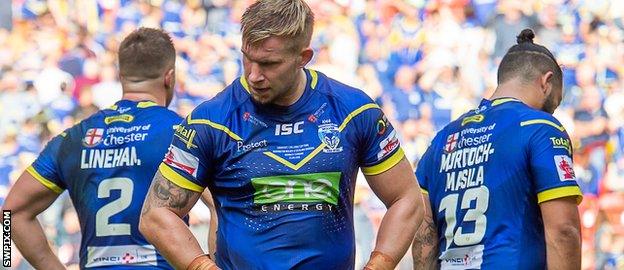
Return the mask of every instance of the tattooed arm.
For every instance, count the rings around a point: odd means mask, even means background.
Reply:
[[[143,206],[139,227],[140,232],[144,235],[147,240],[154,245],[165,258],[177,269],[186,269],[189,264],[198,256],[202,254],[203,252],[198,242],[182,219],[190,210],[199,199],[200,193],[185,189],[168,180],[158,171],[155,176]]]
[[[438,246],[437,231],[435,223],[433,221],[430,203],[428,194],[423,194],[424,206],[425,210],[424,217],[417,230],[412,247],[412,252],[414,269],[439,269],[437,258],[438,252]]]

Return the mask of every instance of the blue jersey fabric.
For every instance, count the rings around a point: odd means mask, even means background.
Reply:
[[[552,115],[531,108],[516,99],[504,98],[493,100],[483,100],[478,108],[467,113],[447,126],[437,134],[418,165],[416,175],[424,193],[428,194],[437,227],[440,244],[440,261],[442,269],[546,269],[546,250],[543,226],[539,204],[545,201],[575,195],[579,203],[582,198],[572,166],[572,150],[570,140],[564,128]]]
[[[182,187],[199,192],[208,187],[213,194],[219,220],[216,257],[217,265],[224,269],[354,269],[353,196],[357,170],[360,166],[365,175],[380,174],[397,164],[404,156],[394,130],[378,106],[362,91],[337,82],[316,71],[306,69],[306,88],[301,98],[293,105],[286,107],[259,105],[252,101],[244,76],[237,79],[215,98],[200,105],[185,119],[176,132],[169,152],[159,170],[166,178]]]
[[[43,184],[58,194],[67,189],[77,212],[83,236],[80,251],[80,268],[130,269],[143,266],[152,269],[171,269],[171,267],[145,239],[138,230],[139,219],[144,199],[158,166],[162,161],[174,132],[174,128],[182,119],[175,113],[150,101],[137,102],[122,100],[110,108],[98,112],[52,139],[27,171]]]

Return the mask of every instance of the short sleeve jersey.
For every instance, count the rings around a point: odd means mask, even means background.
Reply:
[[[505,98],[492,101],[484,99],[478,108],[469,112],[447,126],[437,134],[419,164],[416,173],[423,192],[428,194],[438,231],[440,243],[440,261],[442,269],[545,269],[546,251],[543,224],[539,207],[540,203],[557,198],[575,196],[578,203],[582,198],[573,169],[572,158],[572,146],[568,135],[563,127],[552,115],[531,108],[516,99]]]
[[[78,215],[82,234],[80,253],[80,268],[131,269],[142,267],[150,269],[171,269],[168,263],[140,233],[138,227],[143,202],[158,166],[162,161],[174,132],[174,127],[183,119],[175,113],[150,101],[137,102],[122,100],[110,108],[98,112],[52,139],[27,171],[48,188],[58,193],[67,189]]]
[[[213,99],[198,106],[183,122],[176,132],[168,153],[159,170],[166,178],[182,187],[200,192],[207,186],[213,194],[219,220],[216,257],[217,265],[224,269],[354,269],[353,195],[358,167],[367,175],[381,174],[396,164],[404,157],[395,131],[378,106],[362,91],[337,82],[314,70],[305,70],[307,81],[303,96],[291,106],[283,107],[256,104],[251,97],[244,77],[239,78]]]

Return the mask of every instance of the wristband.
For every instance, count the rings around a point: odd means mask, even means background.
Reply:
[[[364,268],[364,270],[390,270],[394,269],[397,263],[395,262],[393,258],[388,255],[378,251],[373,251],[368,262]]]
[[[187,267],[186,270],[217,270],[219,269],[215,263],[209,258],[208,254],[202,254],[197,256],[196,256]]]

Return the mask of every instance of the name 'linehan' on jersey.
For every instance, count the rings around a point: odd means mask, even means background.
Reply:
[[[144,238],[138,230],[139,218],[143,202],[155,173],[165,154],[174,132],[174,128],[182,119],[175,113],[150,101],[137,102],[121,100],[109,109],[102,110],[62,133],[50,141],[37,159],[27,171],[43,184],[58,194],[67,189],[78,214],[82,235],[82,241],[80,249],[80,268],[132,269],[143,267],[150,269],[172,269],[162,256]]]
[[[440,261],[442,269],[542,269],[546,262],[546,251],[543,224],[538,203],[562,197],[575,196],[579,204],[582,196],[574,174],[572,162],[572,149],[569,137],[564,128],[552,115],[531,108],[516,99],[504,98],[492,101],[483,100],[477,109],[469,112],[447,126],[437,134],[419,163],[416,174],[423,192],[429,195],[440,242]]]
[[[335,81],[313,70],[305,70],[307,80],[304,95],[294,104],[287,107],[266,107],[256,105],[250,97],[244,77],[239,78],[213,99],[198,106],[176,131],[170,150],[159,170],[166,178],[182,187],[200,192],[208,186],[214,197],[219,221],[216,262],[222,269],[352,269],[354,264],[353,197],[357,171],[360,166],[364,174],[372,175],[382,173],[395,165],[404,157],[396,133],[377,105],[363,92]]]

